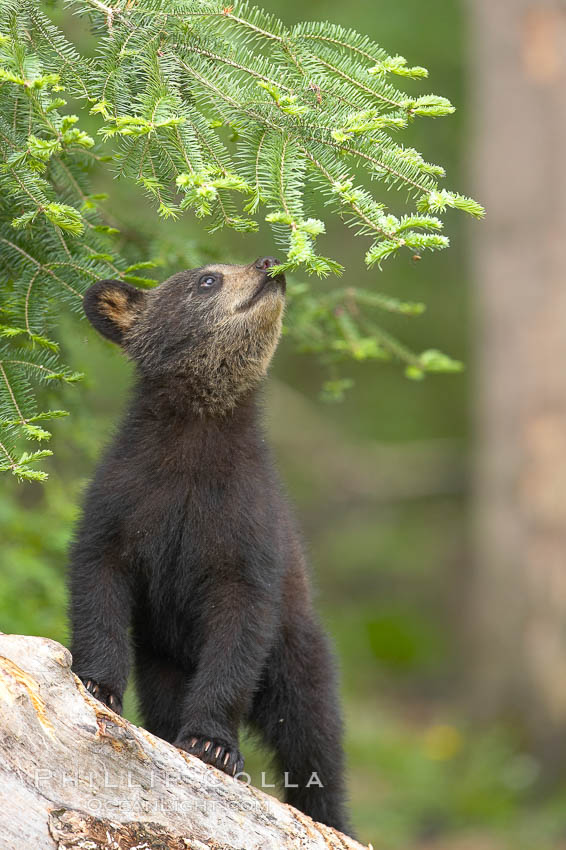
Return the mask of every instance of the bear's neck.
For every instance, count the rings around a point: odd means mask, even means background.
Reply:
[[[135,408],[150,419],[177,423],[213,420],[218,423],[243,420],[250,416],[254,418],[257,405],[257,397],[260,382],[254,382],[251,386],[232,385],[226,380],[215,383],[190,379],[184,374],[179,376],[155,377],[139,376],[135,394]]]
[[[209,413],[196,410],[188,395],[173,392],[165,384],[139,381],[123,422],[120,437],[121,445],[125,444],[124,451],[135,457],[143,457],[144,468],[149,471],[149,482],[158,481],[163,476],[192,476],[196,473],[215,476],[219,470],[233,468],[234,463],[241,463],[243,458],[256,458],[265,448],[256,389],[243,396],[230,411]]]

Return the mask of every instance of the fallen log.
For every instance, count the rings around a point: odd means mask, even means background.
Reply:
[[[255,788],[231,778],[120,717],[93,698],[72,673],[70,652],[59,644],[46,638],[0,634],[0,848],[8,850],[163,850],[321,850],[362,850],[358,843]]]

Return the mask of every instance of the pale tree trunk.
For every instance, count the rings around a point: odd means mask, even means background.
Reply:
[[[330,828],[317,823],[291,807],[210,767],[118,716],[89,695],[70,670],[71,654],[58,643],[42,638],[0,634],[0,848],[12,850],[198,850],[279,850],[286,847],[295,850],[362,850],[360,844]]]
[[[470,149],[476,168],[474,192],[487,207],[488,219],[477,227],[473,251],[477,289],[477,404],[476,567],[472,607],[476,645],[474,671],[477,698],[488,712],[510,710],[529,726],[539,745],[547,749],[566,739],[566,432],[566,4],[558,0],[470,0],[475,45],[471,64],[475,98]]]

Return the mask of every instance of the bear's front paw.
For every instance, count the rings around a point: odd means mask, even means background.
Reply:
[[[117,714],[122,715],[122,701],[105,686],[98,683],[91,679],[83,679],[81,676],[81,681],[89,693]]]
[[[244,760],[236,745],[223,740],[209,738],[196,734],[184,736],[176,741],[175,746],[197,757],[206,763],[214,766],[231,776],[241,773],[244,767]]]

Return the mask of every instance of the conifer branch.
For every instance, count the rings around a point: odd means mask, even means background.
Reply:
[[[326,208],[367,240],[365,261],[370,268],[403,251],[413,256],[448,246],[440,218],[447,208],[456,208],[478,217],[484,212],[476,201],[442,187],[443,168],[425,162],[418,152],[397,140],[411,120],[449,115],[454,108],[443,98],[432,95],[409,96],[389,80],[426,77],[426,71],[384,51],[367,36],[335,25],[312,21],[288,28],[279,19],[244,1],[228,5],[220,0],[58,0],[72,13],[88,16],[97,40],[97,52],[87,58],[49,18],[49,10],[30,0],[0,0],[0,266],[3,288],[0,303],[0,467],[24,479],[41,480],[46,474],[32,467],[50,452],[22,452],[21,440],[46,440],[50,433],[37,424],[62,414],[39,409],[37,383],[78,380],[80,376],[65,366],[49,330],[61,309],[79,312],[84,289],[110,271],[115,277],[151,286],[152,280],[132,273],[152,265],[149,253],[131,267],[122,256],[116,227],[101,212],[102,197],[90,194],[88,170],[95,164],[143,188],[162,217],[177,217],[191,211],[207,221],[211,232],[222,226],[250,232],[266,219],[284,255],[280,270],[330,275],[342,272],[341,264],[317,251],[326,226],[311,206],[313,194],[324,199]],[[461,366],[433,349],[416,355],[368,316],[373,309],[416,317],[423,307],[365,290],[331,288],[314,296],[305,284],[290,280],[287,333],[298,349],[317,354],[333,371],[340,360],[395,359],[403,363],[412,379],[433,371],[453,371]],[[340,398],[349,380],[333,378],[324,389],[326,397]],[[81,129],[81,119],[88,110],[99,121],[96,139]],[[69,97],[77,104],[77,115],[68,114]]]

